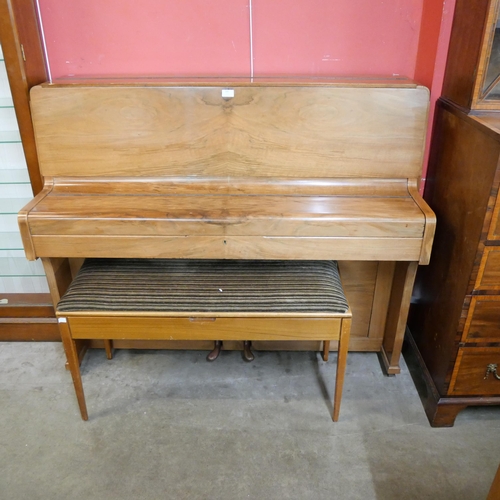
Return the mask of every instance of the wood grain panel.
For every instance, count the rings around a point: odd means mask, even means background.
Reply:
[[[371,338],[380,344],[383,331],[371,325],[372,307],[377,277],[378,266],[377,262],[340,261],[339,266],[344,292],[348,301],[353,317],[351,329],[350,342],[354,342],[354,338],[363,339]]]
[[[419,263],[421,265],[429,265],[431,254],[436,228],[436,216],[429,206],[423,199],[418,190],[416,180],[409,180],[409,192],[414,201],[425,216],[425,226],[423,238],[423,242],[421,255]]]
[[[500,365],[500,348],[463,348],[457,360],[458,366],[455,379],[450,386],[450,394],[455,396],[464,395],[494,395],[500,393],[500,380],[498,380],[491,374],[485,379],[487,367],[491,363]]]
[[[234,98],[222,99],[220,87],[130,87],[125,86],[65,87],[38,86],[31,91],[31,98],[41,171],[46,176],[149,176],[310,177],[313,171],[315,177],[358,177],[415,178],[420,177],[429,96],[426,88],[314,87],[307,86],[267,87],[256,86],[234,87]]]
[[[148,196],[114,195],[112,191],[107,195],[82,194],[43,197],[29,212],[29,228],[32,235],[157,235],[177,236],[182,235],[235,235],[314,236],[395,237],[422,238],[426,219],[411,197],[352,196],[311,196],[205,195],[154,195]]]
[[[255,318],[200,318],[132,317],[117,316],[101,317],[69,317],[68,321],[73,339],[94,339],[191,340],[307,340],[329,339],[338,340],[340,333],[341,320],[337,318],[324,319],[320,318]]]
[[[70,265],[68,259],[64,258],[53,258],[42,258],[42,260],[53,304],[55,310],[59,301],[66,291],[72,280]]]
[[[105,194],[124,195],[225,195],[287,195],[306,196],[310,195],[321,196],[357,196],[408,197],[408,179],[368,178],[320,178],[316,177],[294,178],[275,177],[271,178],[242,177],[238,178],[218,177],[189,177],[154,178],[150,177],[105,177],[95,178],[73,177],[59,177],[54,180],[46,177],[45,181],[53,185],[53,194],[58,195],[80,195],[84,194],[101,195]]]
[[[46,180],[42,190],[25,206],[18,212],[18,223],[26,256],[28,260],[36,260],[36,252],[33,245],[32,236],[28,221],[28,216],[32,208],[34,207],[51,192],[53,186],[51,180]]]
[[[497,197],[490,227],[488,234],[488,239],[495,241],[500,239],[500,198]]]
[[[2,294],[0,297],[8,302],[0,305],[0,341],[56,341],[60,340],[60,336],[55,316],[51,298],[49,294],[31,294],[24,293],[20,294]]]
[[[33,236],[33,242],[38,257],[96,257],[135,258],[139,255],[144,258],[224,258],[231,259],[324,260],[335,259],[342,260],[419,261],[422,241],[417,238],[394,238],[288,237],[230,236],[226,237],[206,236],[181,236],[177,237],[159,236],[59,236]]]
[[[500,342],[500,296],[474,296],[472,299],[465,327],[461,341],[474,342]]]
[[[476,282],[476,289],[481,290],[500,290],[500,248],[496,247],[486,247],[484,251]]]
[[[2,293],[1,297],[5,302],[0,305],[0,318],[55,318],[55,315],[50,294],[28,293],[8,294]]]
[[[372,297],[372,303],[369,307],[371,314],[368,334],[371,339],[379,339],[382,344],[385,331],[392,288],[395,268],[395,262],[388,262],[379,262],[377,266],[377,273],[374,281],[375,285]],[[356,314],[354,318],[356,321]]]
[[[19,322],[1,322],[0,329],[0,341],[4,342],[23,341],[27,341],[31,342],[36,341],[52,341],[50,342],[60,341],[60,335],[58,326],[54,318],[53,322],[42,322],[40,321],[46,318],[41,318],[38,322],[35,318],[31,321]]]

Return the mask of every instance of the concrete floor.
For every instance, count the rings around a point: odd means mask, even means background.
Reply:
[[[315,353],[257,353],[254,363],[244,364],[238,352],[225,352],[213,365],[205,362],[205,352],[145,351],[118,351],[113,361],[106,361],[103,351],[91,351],[81,365],[90,418],[88,422],[81,421],[61,344],[51,343],[0,343],[0,499],[76,499],[230,499],[361,499],[400,500],[408,499],[457,500],[485,499],[500,459],[500,408],[470,408],[460,413],[453,429],[431,429],[405,363],[401,375],[389,378],[382,374],[376,354],[352,352],[349,356],[340,421],[334,424],[330,417],[334,383],[336,354],[325,365]]]

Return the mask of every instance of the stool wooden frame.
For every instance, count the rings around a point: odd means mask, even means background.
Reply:
[[[323,359],[327,362],[331,340],[339,340],[338,356],[333,411],[333,420],[338,421],[347,357],[352,315],[349,309],[346,313],[200,313],[194,311],[187,313],[158,313],[108,312],[102,313],[89,311],[57,313],[62,338],[81,414],[83,420],[88,420],[88,415],[80,370],[80,363],[76,341],[80,339],[97,339],[104,340],[108,359],[112,359],[113,339],[142,340],[264,340],[284,341],[295,340],[323,340]]]

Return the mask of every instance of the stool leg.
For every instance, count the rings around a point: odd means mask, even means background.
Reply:
[[[322,356],[324,361],[327,362],[329,358],[330,342],[331,341],[324,341],[323,344],[323,356]]]
[[[351,323],[351,318],[345,318],[342,320],[341,331],[339,341],[337,367],[333,413],[333,421],[338,421],[340,408],[346,364],[349,342]]]
[[[64,347],[70,371],[72,377],[76,395],[81,414],[83,420],[88,420],[88,416],[82,382],[81,378],[80,367],[77,348],[75,342],[72,338],[70,332],[69,327],[67,322],[59,322],[59,326]]]
[[[104,340],[104,345],[107,359],[110,360],[113,358],[113,341],[111,340]]]

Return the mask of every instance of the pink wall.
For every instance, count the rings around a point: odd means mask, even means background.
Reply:
[[[351,75],[400,75],[412,78],[414,73],[423,0],[282,0],[276,1],[254,0],[254,28],[255,66],[256,74]]]
[[[52,79],[69,75],[150,75],[173,74],[191,75],[202,74],[212,75],[220,73],[236,75],[248,74],[249,68],[248,10],[244,0],[195,0],[183,1],[169,0],[73,0],[67,3],[56,0],[39,0]]]
[[[250,74],[250,18],[249,0],[74,0],[66,2],[58,0],[39,0],[52,77],[94,75],[232,75],[245,76]],[[415,72],[422,11],[424,0],[252,0],[254,76],[283,74],[308,75],[400,75],[412,78]]]

